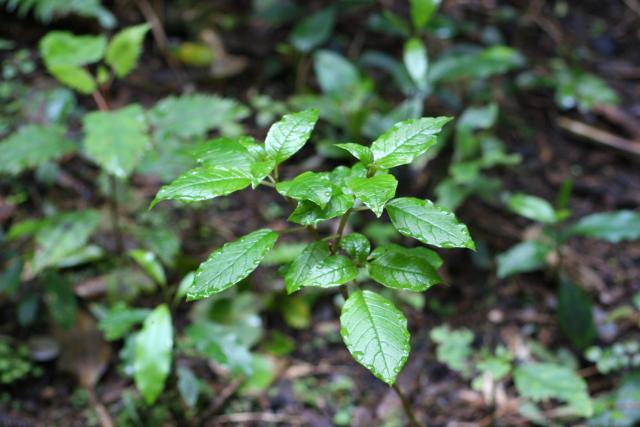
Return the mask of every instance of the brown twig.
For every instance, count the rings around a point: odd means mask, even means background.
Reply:
[[[581,122],[564,117],[557,118],[559,127],[573,134],[584,138],[588,140],[599,144],[640,158],[640,142],[635,141],[624,138]]]

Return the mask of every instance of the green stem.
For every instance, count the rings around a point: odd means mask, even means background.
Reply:
[[[333,243],[330,251],[334,254],[336,253],[339,247],[348,219],[352,212],[352,210],[350,207],[341,218],[337,232],[337,235]]]
[[[405,413],[409,421],[409,425],[412,427],[421,427],[421,425],[418,421],[411,407],[411,405],[408,399],[400,389],[397,384],[392,384],[392,388],[396,393],[400,399]]]

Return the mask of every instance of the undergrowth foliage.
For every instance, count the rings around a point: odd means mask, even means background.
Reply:
[[[476,248],[467,228],[453,213],[426,200],[395,196],[397,180],[389,171],[394,167],[409,164],[435,144],[438,134],[450,118],[442,117],[413,119],[397,123],[368,146],[350,143],[337,145],[353,155],[358,161],[350,166],[341,165],[327,172],[306,171],[285,182],[278,178],[279,166],[301,149],[309,139],[318,118],[318,110],[305,110],[287,115],[271,126],[263,144],[245,136],[214,140],[199,155],[199,165],[160,189],[151,206],[164,199],[191,202],[208,200],[250,187],[266,186],[274,188],[280,195],[296,202],[296,207],[287,220],[307,229],[315,238],[289,266],[285,274],[286,289],[290,294],[308,287],[332,288],[339,287],[345,299],[340,317],[342,338],[353,358],[386,384],[393,385],[410,352],[410,337],[405,316],[388,298],[373,290],[360,289],[360,283],[367,281],[365,274],[373,281],[388,288],[421,292],[442,281],[437,272],[443,262],[437,253],[425,247],[408,248],[393,244],[382,245],[371,250],[371,243],[361,233],[346,234],[348,218],[354,213],[369,210],[379,218],[385,209],[397,231],[426,245],[444,248]],[[189,301],[206,298],[236,285],[254,271],[282,233],[290,231],[264,228],[250,233],[216,250],[201,264],[187,293]],[[322,237],[316,229],[317,224],[339,217],[336,234]]]

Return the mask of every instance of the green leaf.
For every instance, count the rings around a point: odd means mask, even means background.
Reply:
[[[66,128],[59,125],[28,125],[19,129],[17,132],[0,142],[0,173],[17,174],[25,170],[37,167],[44,164],[49,161],[54,160],[70,152],[75,148],[74,144],[65,138]]]
[[[366,261],[371,249],[370,242],[365,235],[358,233],[352,233],[343,237],[340,242],[340,248],[343,250],[358,263],[362,263]]]
[[[224,196],[247,187],[251,184],[251,180],[246,173],[239,169],[223,167],[200,167],[189,171],[180,176],[170,184],[164,186],[160,189],[150,206],[152,207],[162,200],[178,200],[184,202],[194,202],[212,199],[220,196]]]
[[[419,292],[426,290],[442,281],[437,271],[443,260],[434,252],[428,249],[419,247],[411,249],[392,244],[388,244],[375,249],[371,255],[372,261],[368,263],[369,274],[374,281],[390,288]]]
[[[411,19],[415,28],[419,30],[424,28],[429,21],[437,10],[442,0],[410,0],[410,9]]]
[[[388,131],[382,135],[372,143],[371,148],[375,167],[386,169],[410,163],[417,157],[427,151],[430,147],[436,143],[436,136],[447,122],[451,120],[449,117],[437,117],[435,118],[428,118],[412,119],[397,123]]]
[[[426,48],[420,39],[416,38],[412,38],[407,41],[404,46],[403,61],[409,75],[417,86],[421,88],[425,86],[427,82],[427,78],[428,60]]]
[[[100,222],[100,216],[96,211],[90,210],[61,214],[53,218],[44,226],[38,230],[35,236],[36,248],[33,258],[32,265],[32,269],[35,275],[47,267],[58,266],[68,257],[83,247]]]
[[[61,328],[69,330],[74,326],[78,309],[78,304],[74,293],[72,284],[67,279],[60,275],[55,274],[47,274],[45,278],[46,286],[45,301],[54,320]]]
[[[557,221],[557,216],[554,209],[546,200],[533,196],[520,193],[511,196],[508,200],[507,204],[510,210],[526,218],[548,224],[553,223]]]
[[[316,108],[295,113],[285,115],[282,119],[272,125],[267,134],[265,141],[265,150],[267,154],[275,160],[278,165],[293,155],[303,147],[310,137],[318,118],[319,112]]]
[[[252,372],[251,362],[252,358],[246,344],[232,327],[215,323],[208,321],[202,321],[190,324],[186,329],[186,344],[189,348],[193,347],[197,352],[208,358],[229,369],[235,374],[250,375]]]
[[[596,338],[596,329],[592,313],[593,305],[589,295],[566,277],[562,277],[558,291],[558,319],[560,328],[567,336],[575,347],[580,350],[584,350],[592,344]]]
[[[338,286],[353,280],[357,277],[358,270],[348,257],[337,255],[333,255],[323,259],[311,266],[305,275],[301,279],[299,283],[299,287],[304,287],[308,286],[325,288]]]
[[[394,176],[390,174],[380,174],[372,177],[362,178],[354,178],[350,180],[349,185],[355,196],[374,212],[377,217],[380,217],[387,201],[394,198],[398,182]]]
[[[328,50],[322,50],[315,53],[314,58],[314,68],[318,83],[323,93],[337,96],[335,97],[343,98],[354,92],[361,81],[360,74],[355,66],[349,62],[346,58],[339,54]]]
[[[325,208],[329,202],[333,193],[332,184],[328,173],[319,173],[308,171],[299,175],[290,181],[279,182],[276,186],[277,191],[282,195],[299,201],[308,200],[316,204],[321,208]]]
[[[137,104],[132,104],[121,109],[112,111],[95,111],[84,116],[83,121],[85,136],[84,143],[87,155],[109,173],[122,178],[127,177],[136,167],[151,144],[147,131],[147,125],[142,107]]]
[[[143,269],[155,282],[162,286],[166,286],[166,278],[164,269],[154,253],[140,249],[129,250],[129,254]]]
[[[69,65],[57,65],[49,68],[49,72],[62,83],[84,94],[90,94],[96,91],[97,85],[93,76],[85,69],[77,66]]]
[[[320,222],[343,215],[347,210],[353,206],[354,200],[354,195],[340,194],[332,197],[327,205],[324,209],[312,202],[308,201],[301,201],[288,219],[291,222],[303,225],[315,225]]]
[[[407,321],[403,314],[389,300],[378,294],[365,290],[352,293],[343,306],[340,318],[341,326],[341,334],[348,349],[355,360],[367,368],[379,379],[390,385],[394,384],[397,376],[407,360],[410,350],[410,335],[407,328]]]
[[[431,64],[429,71],[429,78],[432,85],[442,82],[447,82],[464,79],[472,78],[483,79],[496,74],[501,74],[522,66],[525,62],[523,55],[515,49],[505,46],[499,45],[495,45],[483,49],[479,48],[463,49],[454,50],[440,57]]]
[[[107,43],[106,39],[103,35],[93,36],[88,35],[82,36],[78,36],[69,32],[61,31],[51,31],[40,40],[39,49],[45,63],[48,69],[59,66],[81,66],[98,62],[104,55]]]
[[[174,137],[186,139],[202,136],[209,130],[218,129],[247,117],[250,113],[248,108],[234,100],[209,95],[196,94],[192,95],[183,95],[179,97],[171,96],[160,100],[149,112],[149,120],[155,131],[156,135],[161,138]]]
[[[136,65],[142,50],[142,46],[146,33],[150,30],[150,25],[146,23],[126,28],[116,34],[109,44],[106,53],[105,62],[111,66],[117,76],[121,78],[127,75]]]
[[[179,393],[186,405],[190,408],[195,408],[200,392],[200,385],[198,379],[191,369],[185,366],[178,366],[177,371],[178,380],[177,383]]]
[[[369,147],[363,145],[352,143],[343,143],[339,144],[334,145],[347,151],[352,155],[359,160],[366,166],[373,162],[373,155]]]
[[[323,241],[317,241],[306,246],[306,247],[302,252],[288,267],[285,277],[285,285],[288,293],[290,294],[300,289],[302,285],[304,278],[308,275],[311,268],[330,256],[330,251],[327,243]]]
[[[433,329],[430,333],[431,339],[438,344],[436,353],[438,361],[445,364],[451,369],[464,375],[468,375],[470,366],[470,357],[472,353],[471,345],[474,337],[472,332],[465,328],[457,330],[451,330],[446,324]]]
[[[387,203],[386,209],[395,228],[403,235],[414,238],[423,243],[445,248],[463,247],[475,250],[475,245],[465,225],[459,222],[453,213],[428,201],[415,198],[397,198]]]
[[[105,313],[103,317],[99,319],[98,327],[103,333],[106,340],[111,341],[120,339],[127,335],[136,324],[141,323],[145,320],[151,311],[151,310],[139,308],[127,308],[126,306],[116,305],[114,308]]]
[[[187,296],[188,300],[202,299],[225,290],[244,279],[255,269],[266,254],[273,246],[278,238],[278,234],[268,229],[259,229],[233,242],[227,243],[221,248],[213,252],[207,260],[201,264],[197,271],[193,285],[188,289]]]
[[[531,272],[546,268],[547,263],[546,259],[551,249],[547,244],[537,241],[524,241],[512,247],[508,250],[498,255],[496,259],[498,267],[497,274],[499,278],[505,278],[517,274]]]
[[[593,412],[593,405],[588,393],[586,382],[570,368],[564,366],[547,363],[530,363],[517,367],[514,371],[514,381],[519,394],[536,402],[548,399],[556,399],[568,403],[577,415],[589,418]]]
[[[640,213],[629,210],[620,210],[622,211],[609,212],[592,214],[582,218],[573,225],[569,231],[571,235],[576,235],[597,238],[613,243],[617,243],[624,240],[631,240],[640,239]]]
[[[330,36],[333,30],[335,22],[335,9],[330,7],[319,11],[301,20],[293,29],[290,36],[290,40],[294,47],[300,51],[306,53],[310,52],[315,48],[326,42]]]
[[[162,304],[154,309],[145,320],[142,329],[136,336],[135,343],[134,377],[136,385],[147,404],[153,404],[157,399],[164,388],[165,381],[169,373],[171,366],[173,342],[173,330],[170,311],[166,304]]]

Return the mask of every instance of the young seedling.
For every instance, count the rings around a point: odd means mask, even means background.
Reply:
[[[309,231],[314,239],[288,267],[284,279],[287,292],[294,293],[306,287],[338,288],[344,297],[340,318],[342,338],[352,357],[398,393],[412,425],[420,425],[411,411],[409,401],[394,383],[409,355],[410,337],[405,316],[390,300],[374,290],[361,289],[357,281],[361,270],[366,271],[371,280],[387,288],[421,292],[442,281],[437,271],[443,262],[437,253],[425,247],[408,248],[393,244],[381,245],[372,250],[369,240],[360,233],[346,233],[349,216],[369,209],[379,218],[385,209],[398,233],[428,245],[443,248],[476,248],[467,228],[453,213],[426,200],[409,197],[395,197],[397,180],[388,170],[399,166],[409,164],[435,144],[437,135],[450,118],[442,117],[413,119],[398,123],[368,146],[350,143],[337,145],[352,154],[358,161],[350,167],[341,165],[330,171],[320,172],[306,171],[290,180],[283,181],[278,178],[278,167],[302,148],[309,139],[318,118],[318,110],[306,110],[284,116],[269,129],[264,144],[247,137],[217,139],[210,142],[207,150],[200,150],[200,165],[160,189],[151,206],[165,199],[192,202],[208,200],[250,187],[255,188],[261,185],[274,188],[278,193],[297,204],[288,220]],[[188,300],[198,300],[226,290],[239,283],[255,270],[283,232],[263,227],[217,249],[200,266],[186,295]],[[335,218],[338,222],[337,231],[329,236],[321,236],[317,225]]]

